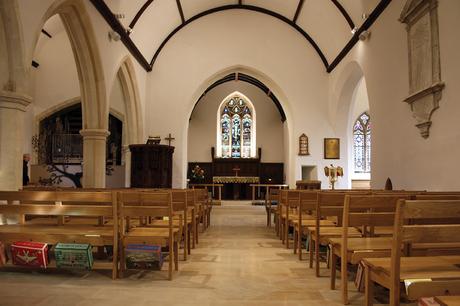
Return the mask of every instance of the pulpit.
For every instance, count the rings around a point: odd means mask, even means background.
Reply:
[[[155,144],[138,144],[129,146],[131,153],[131,187],[138,188],[172,188],[172,160],[174,149],[172,146]]]

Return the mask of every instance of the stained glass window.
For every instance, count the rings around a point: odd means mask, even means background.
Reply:
[[[251,157],[252,150],[253,128],[253,117],[250,109],[245,101],[240,96],[234,96],[224,104],[220,116],[220,139],[222,151],[222,157],[243,158],[247,158]]]
[[[363,112],[355,122],[353,128],[353,147],[354,169],[355,173],[371,173],[371,126],[370,117],[367,112]]]

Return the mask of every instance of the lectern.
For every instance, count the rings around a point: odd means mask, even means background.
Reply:
[[[172,160],[174,149],[172,146],[155,144],[137,144],[129,146],[131,153],[131,187],[138,188],[172,188]]]

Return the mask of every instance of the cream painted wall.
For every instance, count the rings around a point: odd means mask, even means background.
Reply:
[[[289,132],[288,143],[285,147],[285,152],[288,156],[287,165],[287,180],[293,187],[296,180],[301,178],[301,165],[317,165],[320,170],[331,161],[323,159],[323,138],[337,136],[329,122],[328,107],[328,76],[320,59],[312,47],[308,45],[303,37],[287,25],[272,18],[255,12],[240,11],[236,10],[210,15],[195,21],[177,33],[164,48],[148,78],[146,114],[146,133],[164,137],[170,132],[176,137],[173,167],[173,186],[178,187],[185,186],[187,153],[188,120],[194,104],[203,91],[213,82],[226,74],[237,70],[245,72],[261,80],[276,94],[287,114],[287,124]],[[310,156],[298,157],[298,137],[305,132],[310,138]],[[342,159],[333,162],[347,169],[347,163],[342,154]],[[347,179],[339,181],[339,188],[347,187]],[[327,181],[320,171],[318,177],[323,180],[323,186],[327,186]],[[347,141],[342,141],[342,153],[346,152]],[[233,22],[237,17],[239,22]]]
[[[372,171],[372,187],[383,188],[387,177],[391,177],[394,188],[442,190],[458,189],[457,175],[458,161],[460,154],[460,131],[457,118],[460,113],[458,98],[460,59],[458,55],[460,44],[456,30],[460,25],[460,1],[438,1],[440,30],[441,70],[442,79],[446,84],[440,104],[440,108],[432,116],[433,125],[428,139],[423,139],[415,125],[409,105],[401,101],[409,94],[407,42],[406,27],[397,20],[406,1],[398,0],[391,3],[372,28],[372,36],[369,41],[359,42],[354,49],[331,75],[331,83],[338,83],[347,73],[347,66],[354,61],[358,62],[364,73],[368,90],[370,108],[373,124]],[[332,104],[337,100],[331,99]]]
[[[239,81],[235,82],[233,81],[217,86],[210,91],[200,100],[192,114],[189,124],[188,139],[188,162],[211,162],[211,146],[216,148],[217,130],[217,120],[216,116],[221,102],[229,95],[236,91],[238,91],[244,95],[253,103],[256,114],[256,148],[262,148],[262,162],[284,162],[283,137],[283,124],[278,110],[272,100],[263,91],[251,84]]]

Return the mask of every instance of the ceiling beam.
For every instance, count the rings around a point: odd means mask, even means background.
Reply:
[[[139,10],[136,14],[135,16],[129,25],[129,28],[132,29],[133,29],[135,25],[139,19],[145,11],[150,5],[154,0],[147,0],[144,4]]]
[[[213,8],[202,12],[188,19],[183,23],[177,27],[165,38],[156,51],[149,65],[153,68],[153,67],[157,58],[168,41],[180,30],[192,22],[200,18],[214,13],[235,9],[240,9],[258,12],[264,14],[274,17],[286,23],[292,27],[300,33],[312,46],[316,50],[326,69],[329,65],[327,59],[322,51],[310,35],[307,33],[299,26],[285,16],[270,10],[261,7],[249,5],[244,5],[235,4],[231,5],[227,5]]]
[[[355,25],[352,19],[346,10],[341,4],[338,0],[331,0],[333,3],[338,9],[346,20],[352,30],[355,28]]]
[[[296,23],[298,18],[300,14],[304,4],[304,0],[299,0],[299,2],[293,19],[293,23]]]
[[[185,19],[182,7],[180,0],[176,0],[177,5],[179,13],[181,18],[182,24],[185,23]]]
[[[350,40],[341,51],[327,69],[328,74],[329,73],[334,70],[334,69],[343,59],[351,50],[354,46],[359,40],[359,37],[361,33],[368,30],[371,26],[383,12],[386,8],[391,2],[393,0],[381,0],[373,11],[361,26],[354,34]]]
[[[103,0],[90,0],[91,2],[114,31],[118,33],[123,43],[133,56],[146,71],[151,71],[151,67],[148,62],[134,43],[130,38],[125,29],[114,15],[106,4]]]

